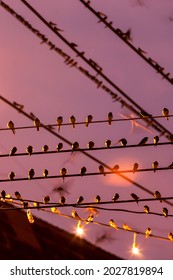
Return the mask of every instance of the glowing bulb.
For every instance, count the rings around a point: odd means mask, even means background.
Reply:
[[[77,225],[76,232],[76,233],[78,236],[82,236],[84,234],[84,230],[82,224],[81,226],[81,221],[79,221]]]
[[[133,243],[132,252],[134,252],[132,253],[136,255],[139,254],[139,249],[137,244],[135,243]]]

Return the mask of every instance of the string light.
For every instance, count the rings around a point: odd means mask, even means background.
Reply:
[[[84,233],[84,229],[82,224],[80,219],[77,224],[76,231],[76,235],[80,236],[81,237],[82,237]]]
[[[136,232],[134,232],[134,236],[132,248],[132,252],[134,255],[138,255],[139,253],[139,248],[137,243],[136,242]]]

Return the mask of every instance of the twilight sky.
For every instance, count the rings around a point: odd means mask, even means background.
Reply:
[[[131,111],[121,107],[120,102],[113,102],[111,96],[101,89],[74,67],[70,67],[64,63],[64,59],[45,44],[40,44],[41,40],[0,6],[0,34],[1,38],[0,51],[0,94],[12,102],[15,101],[24,105],[24,110],[28,113],[32,112],[45,124],[55,124],[58,116],[63,116],[64,123],[69,122],[69,117],[73,114],[78,122],[85,121],[86,116],[91,114],[94,120],[106,120],[109,112],[113,113],[114,118],[122,118],[122,114],[130,117]],[[98,19],[78,0],[30,0],[29,3],[43,15],[47,21],[56,23],[58,28],[63,29],[62,35],[69,41],[77,44],[76,50],[85,51],[85,56],[97,62],[102,68],[105,75],[148,112],[154,116],[161,115],[163,107],[167,107],[172,115],[173,93],[173,86],[135,53],[119,38],[101,23],[97,23]],[[147,52],[146,56],[152,58],[165,68],[165,72],[173,73],[172,57],[173,37],[173,0],[162,1],[158,0],[92,0],[90,5],[97,11],[102,12],[108,16],[108,21],[113,21],[112,27],[125,31],[131,29],[132,43],[136,48],[140,47]],[[149,238],[142,235],[137,236],[137,240],[141,253],[138,257],[132,255],[130,251],[133,240],[133,233],[100,226],[89,223],[86,227],[84,238],[108,251],[126,259],[173,259],[172,242]],[[68,170],[68,174],[79,173],[81,166],[86,166],[88,172],[97,172],[99,164],[79,152],[74,153],[71,157],[69,153],[39,155],[15,157],[1,157],[0,178],[7,178],[9,172],[14,171],[17,178],[26,177],[29,169],[34,168],[36,176],[41,176],[43,169],[48,169],[50,175],[59,175],[60,169],[64,167]],[[138,126],[134,128],[129,120],[125,122],[113,122],[111,126],[106,123],[91,124],[87,129],[84,125],[77,125],[75,129],[70,126],[62,126],[59,134],[72,142],[78,141],[81,148],[86,147],[89,141],[95,141],[95,147],[104,146],[105,140],[110,139],[114,145],[119,145],[118,140],[126,137],[128,144],[138,144],[143,137],[149,137],[148,143],[152,143],[155,136],[160,134],[150,127],[149,131]],[[119,193],[121,200],[131,199],[130,193],[135,193],[141,198],[152,198],[152,196],[116,175],[65,178],[69,194],[65,195],[67,203],[74,203],[81,194],[85,201],[92,202],[96,195],[100,195],[102,201],[111,200],[115,193]],[[161,168],[170,165],[173,160],[170,144],[164,146],[100,150],[87,152],[112,167],[116,164],[120,165],[120,170],[131,169],[135,162],[139,163],[139,168],[151,168],[152,162],[158,161]],[[149,226],[152,230],[152,234],[167,237],[168,232],[173,232],[172,217],[134,214],[118,211],[103,211],[99,210],[99,214],[93,220],[107,224],[112,218],[120,228],[123,224],[127,224],[134,230],[144,232]],[[50,150],[55,150],[56,146],[61,140],[41,128],[39,132],[35,129],[29,129],[17,130],[14,136],[11,131],[0,131],[0,151],[2,155],[8,153],[14,145],[22,154],[28,145],[32,145],[35,151],[41,151],[42,146],[47,144]],[[12,195],[17,190],[27,199],[41,200],[46,195],[51,194],[51,201],[59,202],[59,194],[51,192],[53,188],[62,184],[62,178],[55,179],[8,182],[1,182],[1,188]],[[58,47],[75,59],[79,65],[90,71],[93,76],[97,73],[92,69],[35,16],[24,5],[20,0],[5,0],[4,2],[30,22],[32,26],[44,34]],[[172,170],[162,170],[164,171],[131,173],[125,175],[154,193],[157,189],[163,197],[172,196]],[[16,126],[28,126],[34,123],[2,101],[0,105],[1,113],[0,128],[6,128],[8,122],[12,120]],[[33,214],[61,228],[73,232],[76,225],[76,220],[69,219],[40,211],[32,210]],[[163,206],[172,214],[172,206],[156,201],[113,205],[112,207],[137,211],[142,211],[145,204],[149,206],[152,212],[162,213]],[[170,131],[172,131],[172,119],[161,118],[157,120]],[[96,243],[97,238],[103,236],[106,232],[111,239]],[[89,212],[81,209],[77,211],[82,218],[87,218]],[[64,213],[70,215],[73,208],[68,207],[60,210]],[[98,75],[98,78],[114,92],[118,92]],[[159,142],[167,142],[166,138],[162,135]],[[64,149],[70,149],[68,145],[64,142]],[[145,122],[139,122],[145,126]]]

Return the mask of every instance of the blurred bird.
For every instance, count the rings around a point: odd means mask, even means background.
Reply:
[[[128,41],[132,41],[131,33],[131,29],[129,28],[126,33],[125,31],[122,35],[123,38]]]
[[[13,147],[11,150],[9,155],[12,156],[17,152],[17,147]]]
[[[157,169],[159,165],[158,161],[154,161],[152,164],[152,168],[154,169],[154,172],[156,172],[156,168]]]
[[[98,167],[99,172],[103,174],[105,177],[106,175],[104,169],[105,168],[101,165],[99,165],[99,169]]]
[[[137,170],[139,166],[138,163],[134,163],[133,168],[133,172],[134,174]]]
[[[154,197],[158,199],[161,198],[161,195],[159,191],[155,191],[154,193]],[[160,199],[161,204],[162,202],[162,200]]]
[[[108,123],[110,126],[113,118],[113,116],[112,112],[109,112],[108,115],[107,120],[108,118]]]
[[[106,140],[105,143],[105,145],[108,149],[111,145],[111,140]]]
[[[170,135],[169,138],[170,142],[173,142],[173,135]]]
[[[34,169],[30,169],[28,173],[28,179],[31,180],[34,176],[35,174]]]
[[[140,146],[141,145],[145,145],[147,142],[148,141],[148,137],[144,137],[139,143],[138,145]]]
[[[173,235],[170,231],[168,234],[168,239],[171,241],[173,241]]]
[[[112,201],[115,203],[119,198],[119,194],[117,193],[113,196]]]
[[[50,197],[49,196],[45,196],[43,199],[43,203],[45,203],[45,204],[50,202]]]
[[[62,168],[60,171],[60,175],[61,174],[63,178],[63,183],[64,181],[64,177],[65,177],[67,173],[67,169],[66,168]]]
[[[83,176],[86,172],[87,171],[86,167],[82,167],[80,171],[81,176]]]
[[[131,193],[131,197],[138,203],[139,198],[135,193]]]
[[[113,242],[111,241],[115,240],[115,238],[111,236],[111,232],[109,231],[104,231],[102,234],[97,237],[96,238],[95,242],[96,244],[106,241]]]
[[[168,215],[168,209],[164,207],[163,210],[163,214],[166,218]]]
[[[173,168],[173,162],[167,167],[169,168]]]
[[[72,145],[72,153],[78,149],[79,147],[79,143],[78,142],[74,142]]]
[[[110,226],[117,230],[118,230],[118,226],[116,224],[113,219],[110,219],[109,224]]]
[[[94,148],[95,143],[93,141],[89,141],[87,145],[88,148],[90,149]]]
[[[143,118],[147,118],[152,117],[152,115],[147,113],[148,112],[142,111],[141,110],[140,114]]]
[[[95,198],[95,202],[99,203],[101,200],[100,196],[98,194]]]
[[[127,140],[124,138],[121,138],[118,142],[118,143],[122,144],[120,145],[125,147],[127,144]]]
[[[75,124],[76,120],[74,116],[72,115],[70,118],[70,123],[72,124],[73,128],[75,128]]]
[[[22,200],[22,198],[21,194],[17,191],[15,191],[15,195],[18,200]]]
[[[86,118],[86,122],[85,125],[87,128],[90,122],[91,124],[93,117],[92,115],[88,115]]]
[[[59,152],[63,147],[63,143],[60,142],[56,147],[57,151]]]
[[[24,209],[28,207],[29,203],[27,201],[23,201],[22,204],[22,208],[24,208]]]
[[[44,152],[47,152],[49,150],[49,146],[48,145],[44,145],[42,148],[43,153]]]
[[[36,127],[37,131],[39,131],[40,124],[40,120],[37,118],[34,119],[34,124]]]
[[[162,111],[162,115],[166,117],[167,120],[169,120],[169,110],[166,108],[165,107]]]
[[[34,150],[32,146],[30,145],[26,148],[26,152],[31,156],[31,154],[32,154]]]
[[[43,171],[43,176],[46,178],[47,177],[49,172],[47,171],[49,170],[45,169]]]
[[[91,222],[93,222],[94,214],[93,216],[92,212],[86,220],[85,223],[87,224]]]
[[[65,197],[63,196],[61,196],[59,200],[60,204],[63,205],[65,204]]]
[[[9,180],[13,180],[16,174],[12,171],[13,172],[10,172],[8,176]]]
[[[71,212],[73,218],[77,220],[81,220],[81,219],[78,214],[75,210],[72,210],[72,214]]]
[[[126,230],[131,231],[133,229],[126,224],[123,224],[123,228]]]
[[[63,122],[63,118],[64,117],[61,116],[57,117],[58,133],[60,130],[60,128]]]
[[[115,172],[119,170],[119,165],[115,165],[113,168],[114,173]]]
[[[148,238],[150,236],[151,232],[151,228],[147,228],[147,231],[146,229],[145,234],[146,238]]]
[[[77,200],[77,204],[78,204],[82,203],[84,199],[83,196],[79,196],[79,198]]]
[[[159,136],[155,136],[153,139],[154,145],[156,146],[159,141]]]
[[[144,207],[144,212],[148,214],[149,214],[150,210],[148,206],[146,204]]]
[[[5,190],[2,190],[1,193],[2,198],[5,199],[6,195],[6,194]]]
[[[11,121],[10,121],[7,123],[7,127],[12,130],[13,134],[15,134],[15,132],[14,123]]]

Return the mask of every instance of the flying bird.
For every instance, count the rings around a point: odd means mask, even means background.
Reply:
[[[156,172],[156,168],[157,169],[159,165],[158,161],[154,161],[152,164],[152,168],[154,169],[154,172]]]
[[[83,166],[80,171],[81,176],[83,176],[86,172],[87,170],[85,166]]]
[[[109,112],[107,118],[109,126],[110,125],[111,125],[113,117],[113,116],[112,112]]]
[[[167,108],[163,108],[162,113],[162,115],[166,117],[167,120],[169,120],[169,110]]]
[[[150,211],[149,206],[145,205],[144,208],[144,212],[147,214],[149,214]]]
[[[71,214],[73,218],[77,220],[81,220],[81,219],[78,214],[75,210],[74,211],[73,209]]]
[[[147,142],[148,141],[148,137],[144,137],[139,143],[138,146],[145,145]]]
[[[151,232],[151,228],[147,228],[147,231],[146,229],[145,234],[146,238],[148,238],[150,236]]]
[[[31,154],[32,154],[34,150],[32,146],[30,145],[26,148],[26,152],[31,156]]]
[[[91,124],[93,117],[92,115],[88,115],[86,118],[86,121],[85,126],[88,127],[89,125],[90,122]]]
[[[99,165],[99,169],[98,167],[99,172],[103,174],[105,177],[106,175],[104,169],[105,168],[101,165]]]
[[[37,131],[39,131],[40,124],[40,120],[37,118],[34,119],[34,124],[36,127]]]
[[[139,198],[135,193],[131,193],[131,197],[138,203]]]
[[[119,198],[119,194],[117,193],[113,196],[112,201],[115,203]]]
[[[152,117],[152,115],[147,113],[148,112],[142,111],[141,110],[140,114],[142,117],[143,118],[147,118]]]
[[[28,173],[28,179],[30,180],[34,177],[35,173],[34,169],[30,169]]]
[[[168,209],[164,207],[163,210],[163,214],[166,218],[168,215]]]
[[[158,199],[161,198],[161,195],[159,191],[155,191],[154,193],[154,197]],[[162,202],[162,200],[160,199],[161,204]]]
[[[60,196],[60,197],[59,201],[61,205],[64,205],[65,203],[65,197],[64,196]]]
[[[155,146],[156,146],[159,141],[159,136],[155,136],[153,139],[153,142]]]
[[[62,168],[60,171],[60,175],[61,174],[63,178],[63,183],[64,181],[64,177],[65,177],[67,173],[67,169],[66,168]]]
[[[11,121],[10,121],[7,123],[7,127],[12,130],[13,134],[15,134],[15,130],[14,123]]]
[[[43,203],[45,203],[45,204],[50,202],[50,197],[49,196],[45,196],[43,199]]]
[[[47,152],[49,150],[49,146],[48,145],[44,145],[42,148],[43,153],[44,152]]]
[[[108,149],[111,145],[111,140],[106,140],[105,143],[105,145]]]
[[[133,172],[134,174],[137,170],[139,166],[138,163],[134,163],[133,168]]]
[[[89,143],[87,145],[88,148],[90,149],[94,148],[95,143],[93,141],[89,141]]]
[[[118,142],[118,143],[122,144],[120,145],[125,147],[127,144],[127,140],[124,138],[121,138]]]
[[[77,204],[78,204],[82,203],[84,199],[83,196],[80,196],[77,200]]]
[[[9,155],[12,156],[17,152],[17,147],[13,147],[11,150]]]
[[[95,202],[99,203],[101,200],[100,196],[98,194],[95,198]]]
[[[72,124],[73,128],[75,128],[75,124],[76,120],[74,116],[72,115],[70,118],[70,123]]]
[[[43,171],[43,176],[46,178],[47,177],[49,172],[47,171],[49,170],[45,169]]]
[[[56,148],[59,153],[60,149],[61,151],[63,147],[63,143],[60,142],[56,147]]]
[[[118,226],[116,224],[113,219],[110,219],[109,224],[110,226],[117,230],[118,230]]]
[[[57,117],[58,133],[60,130],[60,128],[63,122],[63,118],[64,117],[61,116]]]
[[[10,172],[8,176],[9,180],[13,180],[16,174],[12,171],[13,172]]]

